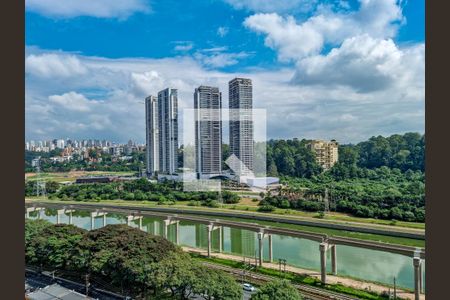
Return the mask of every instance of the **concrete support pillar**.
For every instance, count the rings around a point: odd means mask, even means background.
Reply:
[[[420,293],[422,294],[424,293],[423,284],[423,271],[422,267],[423,263],[422,260],[419,267],[419,272],[420,276],[419,278],[420,280],[419,285],[420,289]]]
[[[180,234],[179,223],[177,220],[176,225],[176,243],[178,246],[180,242],[179,238]]]
[[[268,252],[269,250],[269,260],[272,264],[273,260],[273,249],[272,240],[272,236],[270,233],[268,236],[269,247]]]
[[[263,257],[263,238],[264,234],[263,232],[259,232],[257,233],[258,237],[258,257],[259,263],[258,263],[260,267],[262,267]]]
[[[70,211],[69,214],[69,224],[72,224],[73,222],[72,215],[72,211]]]
[[[166,220],[164,222],[164,230],[163,234],[164,238],[166,238],[167,240],[168,236],[168,227],[170,223],[170,221]]]
[[[332,271],[333,275],[337,275],[337,260],[336,245],[331,245],[330,249],[331,251],[331,259]]]
[[[158,221],[154,221],[153,224],[153,234],[156,235],[161,235],[160,228],[161,228],[159,223]]]
[[[95,229],[94,228],[95,222],[95,218],[92,214],[91,217],[91,230]]]
[[[143,217],[139,218],[139,230],[140,230],[144,229],[142,227],[142,218]]]
[[[220,254],[223,250],[223,229],[222,225],[219,229],[219,252]]]
[[[415,300],[420,300],[420,289],[421,275],[420,271],[421,267],[420,268],[421,262],[421,258],[419,257],[415,257],[413,258],[414,274],[414,288]]]
[[[61,222],[61,215],[65,214],[66,210],[67,209],[59,209],[57,210],[56,219],[56,224],[60,224]]]
[[[321,269],[320,267],[321,273],[321,281],[324,285],[326,282],[326,257],[327,243],[320,243],[319,246],[320,253],[320,257]]]
[[[207,224],[207,231],[208,244],[207,253],[208,257],[211,257],[212,247],[212,236],[213,224],[209,224],[208,226]]]
[[[107,217],[105,213],[103,216],[103,226],[104,228],[107,224]]]

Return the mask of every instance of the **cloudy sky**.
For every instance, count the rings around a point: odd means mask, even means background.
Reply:
[[[357,142],[373,136],[424,130],[424,0],[277,0],[26,0],[26,139],[73,138],[97,138],[123,142],[129,139],[144,141],[145,131],[143,99],[168,86],[179,89],[179,108],[193,108],[193,90],[201,84],[218,86],[222,92],[224,107],[228,105],[227,82],[238,75],[253,79],[254,107],[267,109],[267,131],[269,138],[307,138],[336,139],[342,143]]]

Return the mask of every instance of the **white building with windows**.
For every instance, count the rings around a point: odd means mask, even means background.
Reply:
[[[157,97],[153,96],[150,96],[145,99],[146,123],[146,166],[147,176],[153,176],[159,169],[159,141],[158,118],[158,108]]]
[[[158,112],[159,160],[159,172],[166,174],[174,174],[178,167],[178,94],[177,89],[167,88],[158,93],[158,101],[157,99]]]
[[[222,174],[222,126],[221,115],[222,101],[221,94],[218,87],[205,86],[201,86],[195,89],[194,96],[195,122],[195,146],[196,168],[197,177],[200,179],[216,176]]]
[[[242,176],[249,175],[254,170],[253,166],[254,162],[254,147],[252,110],[253,106],[252,83],[251,79],[241,78],[235,78],[229,82],[229,109],[230,119],[229,123],[230,133],[230,155],[234,155],[237,157],[239,164],[231,167],[234,172],[239,172],[235,175]]]

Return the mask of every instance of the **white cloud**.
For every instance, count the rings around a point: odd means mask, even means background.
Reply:
[[[285,61],[296,58],[304,57],[313,53],[317,53],[322,49],[324,41],[323,35],[310,23],[306,23],[303,25],[297,25],[295,19],[291,16],[284,18],[274,13],[269,14],[258,14],[248,17],[243,24],[254,31],[267,34],[265,41],[265,45],[278,51],[278,56],[280,60]]]
[[[267,130],[270,138],[335,138],[341,142],[355,142],[363,140],[373,135],[415,131],[423,132],[424,118],[423,87],[414,84],[421,78],[418,74],[411,72],[384,89],[362,93],[347,85],[331,85],[325,88],[315,84],[292,84],[291,80],[296,72],[295,68],[287,68],[275,70],[250,70],[237,73],[229,73],[207,68],[199,61],[187,56],[161,59],[135,59],[131,58],[113,59],[77,55],[75,56],[86,69],[86,73],[82,76],[62,78],[58,81],[52,80],[43,80],[38,75],[26,76],[26,138],[34,139],[62,137],[85,138],[106,138],[117,141],[125,141],[129,139],[145,141],[144,107],[142,102],[147,94],[155,94],[163,88],[171,86],[179,90],[179,109],[193,108],[193,90],[201,84],[218,86],[222,93],[224,107],[228,106],[228,80],[238,76],[247,77],[253,79],[255,108],[266,108],[268,119]],[[408,71],[408,65],[422,61],[412,54],[405,56],[404,69]],[[103,91],[103,95],[87,96],[93,88]],[[62,58],[69,54],[63,53],[52,53]],[[420,53],[419,49],[413,48],[407,51]]]
[[[261,13],[250,16],[244,21],[244,25],[255,32],[265,34],[265,45],[277,51],[279,59],[283,61],[296,60],[306,57],[310,55],[319,54],[323,49],[325,45],[338,45],[348,38],[362,34],[368,34],[372,37],[377,38],[390,38],[396,35],[398,27],[398,23],[403,21],[402,12],[397,0],[360,0],[360,6],[358,11],[334,11],[330,6],[320,6],[317,10],[315,14],[305,21],[300,23],[292,16],[283,17],[275,13]]]
[[[224,27],[222,26],[217,29],[217,34],[221,37],[223,37],[227,35],[229,31],[229,28],[228,27]]]
[[[294,11],[305,12],[311,10],[317,2],[317,0],[223,0],[232,6],[236,9],[243,9],[256,12],[290,12]]]
[[[73,55],[59,55],[52,53],[46,54],[36,55],[32,54],[26,57],[25,62],[26,71],[27,73],[46,78],[65,77],[77,76],[81,75],[86,74],[87,68],[80,62],[78,58]]]
[[[337,85],[347,85],[359,92],[367,92],[386,89],[392,86],[402,86],[406,89],[414,87],[423,87],[424,76],[424,45],[417,45],[403,49],[399,49],[392,40],[374,39],[367,35],[363,35],[346,39],[340,47],[332,49],[327,55],[316,55],[305,58],[298,61],[296,74],[292,81],[300,84]]]
[[[207,53],[208,52],[221,52],[229,50],[227,49],[229,48],[225,46],[221,46],[219,47],[215,47],[202,49],[201,52]]]
[[[249,56],[249,54],[245,52],[231,53],[227,53],[217,52],[210,54],[205,54],[198,52],[193,56],[204,65],[208,67],[216,68],[220,68],[229,66],[237,64],[239,60],[245,58]]]
[[[57,104],[67,110],[78,112],[87,112],[91,111],[94,105],[94,101],[88,100],[84,95],[71,91],[72,92],[65,93],[61,95],[52,95],[48,97],[50,101]]]
[[[155,91],[162,90],[164,85],[164,79],[159,75],[157,71],[148,71],[150,72],[136,73],[131,73],[132,84],[132,89],[131,89],[136,96],[142,97],[142,98],[152,94],[155,95]]]
[[[277,51],[279,61],[292,62],[296,65],[296,72],[291,82],[302,86],[315,85],[319,88],[327,88],[341,86],[346,86],[359,93],[393,90],[397,98],[392,100],[400,101],[408,95],[424,100],[424,47],[423,43],[401,47],[397,46],[393,39],[397,32],[399,25],[405,22],[402,12],[401,3],[397,0],[360,0],[359,8],[355,11],[341,10],[336,10],[329,6],[320,6],[313,15],[303,22],[299,22],[292,16],[283,17],[275,13],[267,14],[256,14],[249,17],[244,21],[244,25],[255,32],[265,34],[265,45]]]
[[[175,51],[185,52],[191,50],[193,47],[193,43],[189,41],[184,41],[180,42],[177,42],[177,44],[174,48]]]
[[[61,18],[72,18],[80,16],[88,16],[102,18],[112,18],[125,19],[137,12],[147,13],[151,10],[147,1],[141,0],[58,0],[26,0],[26,9],[30,11],[35,12],[48,17]]]

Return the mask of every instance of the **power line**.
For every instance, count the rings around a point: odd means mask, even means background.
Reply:
[[[44,198],[46,198],[46,182],[43,180],[41,170],[41,165],[40,167],[41,162],[41,158],[40,156],[33,160],[34,165],[35,163],[36,176],[37,178],[35,182],[35,187],[36,195],[37,197],[41,196]]]

